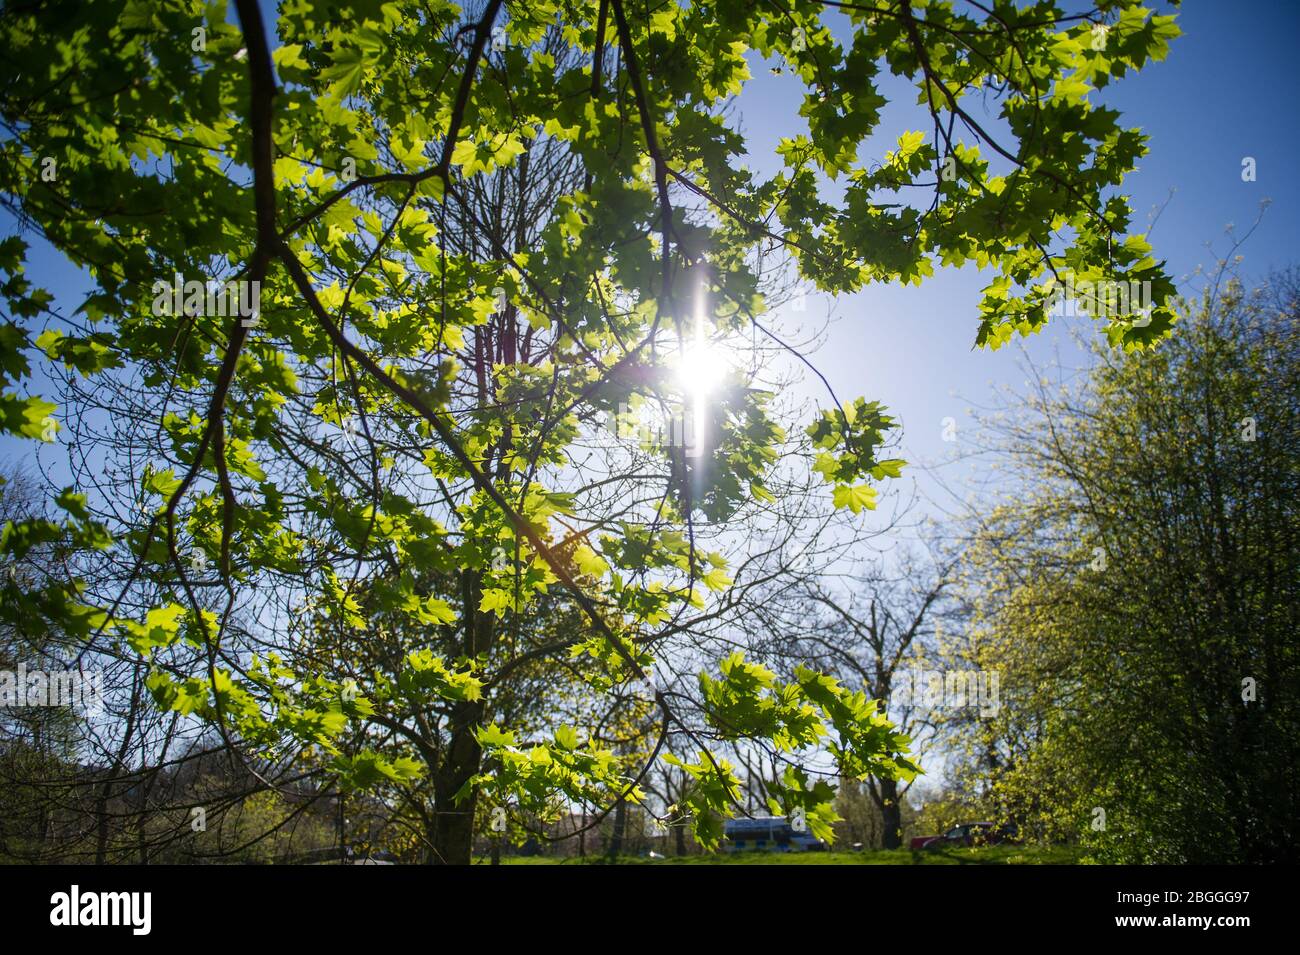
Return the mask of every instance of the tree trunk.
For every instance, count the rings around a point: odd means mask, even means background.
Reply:
[[[624,838],[626,826],[626,804],[621,798],[615,806],[613,828],[608,853],[609,858],[611,862],[616,862],[623,849]]]
[[[475,735],[484,718],[486,704],[479,700],[461,702],[453,710],[449,728],[450,740],[434,775],[434,808],[432,862],[436,865],[468,865],[472,863],[476,793],[472,790],[459,804],[455,798],[481,769],[482,752]],[[482,594],[481,576],[474,571],[465,569],[462,573],[462,587],[465,657],[474,658],[490,649],[494,633],[492,614],[477,611]]]
[[[882,848],[887,849],[895,849],[901,847],[902,842],[901,821],[901,807],[899,802],[897,781],[893,779],[881,779],[879,783],[880,789],[880,808],[882,819]]]
[[[482,717],[481,706],[476,703],[464,703],[457,707],[449,746],[434,779],[434,843],[433,860],[434,865],[469,865],[472,861],[472,853],[476,796],[473,790],[460,804],[454,800],[466,782],[479,773],[482,753],[474,733]]]

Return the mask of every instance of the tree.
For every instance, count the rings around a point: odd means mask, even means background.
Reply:
[[[1174,338],[1155,354],[1117,358],[1102,352],[1083,385],[1057,387],[1044,376],[1016,413],[990,425],[994,450],[1005,460],[1008,499],[983,519],[971,551],[978,620],[970,655],[1003,673],[1003,707],[995,720],[968,726],[969,782],[1042,835],[1080,840],[1110,861],[1170,863],[1244,863],[1296,858],[1299,659],[1295,647],[1299,550],[1296,485],[1300,447],[1293,423],[1300,406],[1298,281],[1292,271],[1251,294],[1224,269],[1187,308]]]
[[[4,780],[0,833],[0,852],[7,859],[39,855],[54,840],[59,814],[56,808],[67,799],[67,788],[58,784],[73,771],[84,735],[83,716],[70,709],[27,706],[20,690],[18,699],[0,704],[0,778]],[[34,670],[60,668],[66,647],[56,636],[44,633],[28,635],[22,627],[11,624],[0,629],[0,671],[9,679],[22,663]],[[0,475],[0,518],[6,523],[38,520],[45,503],[39,485],[27,475],[19,472]],[[31,586],[47,573],[46,568],[57,565],[57,556],[49,547],[37,547],[16,559],[8,553],[0,561],[0,574],[20,586]],[[43,799],[42,786],[49,787]]]
[[[60,496],[67,520],[45,528],[130,569],[116,594],[5,592],[7,612],[130,649],[161,709],[208,722],[269,787],[304,746],[321,748],[343,785],[400,784],[429,772],[436,794],[435,859],[468,862],[480,793],[528,813],[557,798],[606,804],[639,797],[644,770],[624,775],[610,749],[561,727],[527,737],[493,721],[484,656],[579,661],[594,693],[637,694],[659,712],[651,758],[670,757],[694,779],[689,803],[698,839],[712,846],[737,794],[735,774],[693,727],[706,724],[723,743],[760,737],[796,754],[833,743],[837,773],[855,777],[913,773],[899,737],[863,697],[806,668],[787,681],[736,656],[691,699],[655,684],[654,665],[674,659],[684,626],[729,586],[726,533],[772,505],[780,460],[810,452],[836,506],[860,513],[902,464],[875,454],[892,422],[876,402],[832,399],[802,431],[779,419],[772,393],[741,371],[704,388],[696,377],[742,329],[782,346],[779,322],[765,313],[763,263],[776,253],[819,289],[840,293],[870,282],[920,282],[936,265],[975,262],[996,272],[980,303],[977,342],[990,346],[1040,326],[1059,280],[1150,283],[1152,311],[1116,310],[1106,328],[1112,343],[1141,348],[1168,333],[1170,282],[1140,236],[1127,236],[1128,203],[1113,192],[1144,150],[1143,137],[1087,94],[1163,55],[1177,28],[1129,0],[1070,15],[1049,4],[956,11],[947,3],[834,4],[847,21],[843,40],[822,20],[822,3],[756,4],[739,0],[648,8],[622,0],[476,4],[466,17],[447,1],[283,4],[272,51],[259,4],[237,0],[238,26],[199,0],[102,0],[7,6],[0,16],[0,195],[24,226],[89,274],[95,290],[71,315],[25,275],[26,238],[1,243],[3,427],[33,440],[58,438],[57,406],[30,392],[61,372],[102,408],[129,396],[117,478]],[[445,711],[423,763],[401,753],[410,722],[351,754],[339,742],[377,715],[388,677],[363,672],[357,694],[300,644],[302,615],[331,619],[339,639],[360,646],[369,634],[369,613],[400,614],[453,645],[449,655],[417,652],[398,679]],[[749,54],[782,58],[804,87],[808,133],[782,140],[780,172],[761,180],[739,162],[746,145],[724,112],[749,75]],[[933,119],[933,135],[909,130],[879,163],[857,153],[880,124],[879,70],[914,79]],[[642,455],[625,446],[591,448],[603,417],[648,402],[697,431]],[[587,629],[527,648],[504,638],[545,591],[571,603]],[[794,773],[772,795],[829,837],[830,791]],[[1005,134],[993,137],[964,106],[975,94],[999,101]],[[680,729],[694,752],[662,753],[670,729]],[[93,420],[63,412],[72,447]],[[458,581],[449,597],[430,581]]]
[[[862,686],[870,698],[877,701],[894,726],[912,742],[918,758],[934,737],[942,700],[928,706],[923,693],[912,689],[923,684],[923,674],[939,659],[941,631],[945,624],[952,630],[960,612],[954,600],[956,556],[911,552],[892,555],[865,569],[840,568],[836,574],[824,574],[773,599],[764,623],[764,652],[790,666],[808,661],[848,685]],[[880,848],[893,849],[902,846],[903,800],[913,781],[888,775],[867,777],[863,788],[873,802],[880,821]]]

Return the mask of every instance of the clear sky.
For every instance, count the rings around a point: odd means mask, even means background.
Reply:
[[[1121,110],[1128,123],[1148,133],[1150,152],[1126,184],[1140,226],[1154,207],[1168,202],[1151,236],[1157,256],[1167,260],[1176,279],[1215,259],[1204,243],[1224,249],[1223,227],[1233,222],[1241,232],[1255,220],[1262,198],[1273,200],[1263,222],[1244,250],[1247,273],[1258,276],[1296,261],[1300,242],[1300,171],[1295,103],[1300,100],[1300,77],[1293,64],[1300,35],[1300,3],[1295,0],[1191,0],[1177,14],[1184,35],[1173,43],[1169,58],[1092,96]],[[954,450],[941,440],[941,420],[952,416],[959,429],[970,424],[967,405],[989,401],[991,383],[1023,384],[1014,346],[996,353],[972,350],[981,277],[972,266],[961,270],[941,269],[921,287],[875,287],[832,301],[823,295],[810,298],[807,314],[814,321],[834,313],[828,341],[813,359],[840,396],[882,400],[904,424],[903,456],[916,463],[936,463]],[[752,166],[770,173],[772,150],[779,138],[803,131],[797,87],[754,61],[754,78],[737,103],[743,129],[749,138]],[[891,99],[878,136],[864,146],[860,160],[882,157],[903,130],[930,128],[910,84],[883,75],[884,94]],[[40,284],[57,292],[60,306],[74,310],[89,282],[55,253],[37,245],[29,273]],[[1077,358],[1062,321],[1025,343],[1036,360],[1047,360],[1055,348]],[[0,439],[0,456],[31,460],[35,444]],[[1242,158],[1256,159],[1257,181],[1242,182]],[[46,447],[41,459],[58,474],[60,450]],[[944,497],[914,469],[928,492]],[[3,222],[0,233],[9,234],[13,222]]]
[[[1273,268],[1300,262],[1300,135],[1297,124],[1300,81],[1295,62],[1300,34],[1300,3],[1295,0],[1191,0],[1176,11],[1183,35],[1172,43],[1168,58],[1091,95],[1091,102],[1119,108],[1127,126],[1141,128],[1149,137],[1149,152],[1126,182],[1137,230],[1144,230],[1154,207],[1165,206],[1149,238],[1184,293],[1197,287],[1192,272],[1199,265],[1210,266],[1228,247],[1223,228],[1231,223],[1242,234],[1258,217],[1261,199],[1272,201],[1258,229],[1241,250],[1245,274],[1260,278]],[[994,385],[1024,386],[1018,349],[1010,345],[997,352],[973,350],[979,293],[986,280],[972,267],[941,269],[921,287],[877,286],[832,302],[826,295],[810,300],[808,317],[836,316],[827,341],[813,359],[842,400],[858,395],[883,402],[904,424],[902,454],[909,462],[934,464],[953,454],[956,446],[941,441],[941,421],[952,416],[960,429],[972,423],[966,412],[971,403],[988,404]],[[766,158],[779,138],[803,131],[797,87],[756,60],[751,68],[755,76],[738,103],[755,169],[771,171]],[[916,88],[889,76],[881,93],[891,100],[878,134],[858,155],[861,162],[882,158],[904,129],[931,130],[928,113],[915,104]],[[1084,359],[1069,337],[1069,323],[1058,320],[1023,343],[1037,364],[1059,353],[1063,365],[1075,365]],[[1256,182],[1242,182],[1242,158],[1256,159]],[[913,467],[924,491],[940,501],[950,500]],[[1158,13],[1172,12],[1168,4],[1152,3]],[[945,467],[945,481],[962,475]]]

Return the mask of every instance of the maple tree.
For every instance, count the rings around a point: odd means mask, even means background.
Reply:
[[[1061,282],[1149,283],[1151,311],[1104,316],[1111,344],[1143,348],[1169,332],[1172,285],[1115,191],[1144,151],[1144,137],[1089,94],[1164,54],[1177,27],[1131,0],[1068,15],[1052,3],[725,1],[654,5],[622,0],[490,0],[466,11],[444,0],[284,0],[272,25],[254,0],[209,4],[192,0],[93,0],[7,6],[0,15],[0,194],[23,228],[0,243],[0,428],[29,440],[89,445],[89,424],[107,419],[94,486],[71,486],[55,500],[64,518],[10,521],[0,544],[11,556],[49,545],[118,572],[4,586],[5,622],[56,631],[133,658],[157,706],[208,722],[263,772],[313,751],[345,788],[433,781],[432,857],[468,862],[478,797],[530,813],[566,800],[608,805],[640,798],[642,777],[592,732],[501,724],[494,694],[522,667],[555,666],[612,702],[636,695],[658,715],[648,759],[671,759],[685,774],[696,838],[715,846],[722,817],[736,812],[737,776],[716,746],[754,740],[790,757],[772,808],[805,814],[813,833],[829,837],[834,788],[800,754],[824,753],[835,776],[910,776],[905,741],[864,694],[802,667],[789,682],[738,654],[689,687],[658,676],[732,582],[722,535],[780,506],[779,461],[803,454],[835,506],[860,513],[903,462],[878,456],[894,422],[877,401],[831,399],[812,421],[787,420],[771,395],[735,369],[706,396],[691,389],[674,363],[695,344],[745,332],[777,343],[757,259],[777,254],[818,290],[841,294],[875,282],[922,282],[939,265],[975,264],[992,275],[977,306],[976,342],[992,347],[1042,326]],[[804,133],[781,139],[776,172],[762,177],[744,165],[746,142],[725,110],[764,57],[802,84]],[[701,422],[695,448],[596,441],[608,417],[646,402]],[[880,130],[883,73],[913,80],[929,128],[905,131],[882,159],[863,147]],[[70,314],[27,264],[33,234],[89,275],[94,291]],[[255,289],[256,314],[165,291],[192,279]],[[533,626],[541,602],[564,604],[581,626]],[[968,106],[977,95],[999,106],[991,129]],[[62,409],[43,394],[56,381],[70,398]],[[669,735],[691,745],[664,753]]]

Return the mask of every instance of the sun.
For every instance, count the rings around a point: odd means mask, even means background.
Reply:
[[[685,343],[674,363],[673,378],[682,393],[691,401],[705,400],[719,389],[731,370],[732,356],[727,348],[720,344],[701,339]]]
[[[702,283],[697,293],[691,328],[683,335],[676,355],[670,361],[671,379],[684,402],[686,456],[698,456],[709,443],[706,428],[710,418],[709,405],[722,391],[725,383],[737,366],[737,354],[724,340],[709,336],[708,324],[707,293]]]
[[[700,457],[709,445],[709,423],[713,416],[710,412],[711,403],[719,398],[725,383],[735,368],[736,355],[724,342],[708,340],[701,331],[695,337],[684,342],[672,363],[672,380],[683,400],[683,446],[687,457]]]

